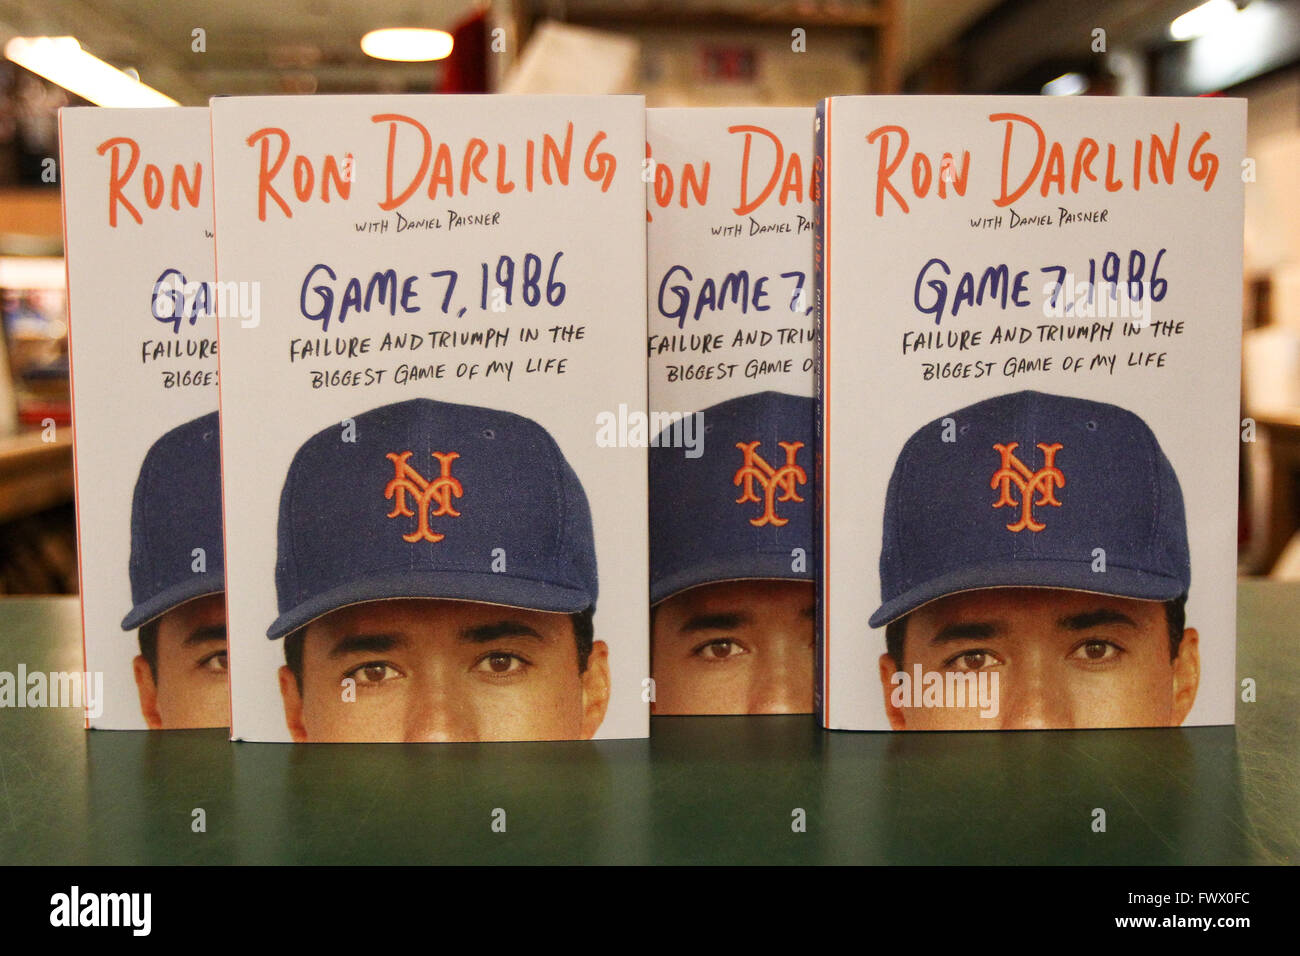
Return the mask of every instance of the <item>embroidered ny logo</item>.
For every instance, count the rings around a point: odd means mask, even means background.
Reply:
[[[804,502],[797,492],[797,486],[807,483],[806,471],[796,463],[797,451],[804,446],[802,442],[777,442],[786,452],[786,462],[774,470],[756,451],[761,442],[755,441],[746,443],[739,442],[735,445],[743,453],[743,461],[733,477],[733,485],[744,487],[741,496],[735,503],[760,502],[764,505],[763,513],[757,518],[751,518],[750,523],[755,526],[770,524],[779,527],[789,522],[775,513],[775,503],[789,501]],[[753,489],[755,481],[764,489],[763,498],[758,497]],[[775,497],[779,490],[781,497]]]
[[[1055,490],[1065,485],[1065,476],[1054,462],[1055,453],[1064,446],[1059,443],[1050,444],[1038,443],[1036,447],[1042,451],[1044,458],[1043,467],[1033,472],[1013,454],[1020,444],[1012,442],[1005,444],[994,444],[993,448],[1001,453],[1001,466],[992,477],[989,487],[1000,488],[1000,496],[992,507],[1013,506],[1022,508],[1019,521],[1005,525],[1009,531],[1018,532],[1026,528],[1034,532],[1042,531],[1047,526],[1034,518],[1033,507],[1046,505],[1061,507],[1061,502],[1055,498]],[[1015,501],[1011,494],[1012,484],[1020,491],[1020,502]]]
[[[407,495],[413,497],[419,510],[416,531],[402,535],[406,542],[426,541],[435,542],[442,541],[445,535],[432,530],[429,525],[430,516],[460,516],[452,505],[452,496],[461,497],[463,493],[462,485],[451,473],[452,461],[460,457],[458,453],[430,453],[440,463],[440,474],[430,482],[407,462],[413,452],[407,451],[400,453],[389,453],[385,456],[394,463],[395,475],[385,486],[384,498],[394,500],[393,510],[388,514],[388,518],[417,516],[407,504]],[[434,509],[430,510],[430,504],[437,504]]]

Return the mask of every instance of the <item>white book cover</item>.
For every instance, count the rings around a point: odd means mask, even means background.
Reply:
[[[644,103],[640,97],[418,96],[231,97],[212,101],[219,285],[240,301],[220,319],[226,538],[232,654],[232,737],[260,741],[451,741],[639,737],[648,733],[646,451],[619,428],[620,411],[645,403]]]
[[[647,285],[649,326],[651,631],[655,714],[812,713],[814,666],[813,458],[815,443],[811,167],[814,113],[812,108],[647,110]]]
[[[844,729],[1002,729],[1232,724],[1234,720],[1237,473],[1243,428],[1239,415],[1245,102],[1218,98],[843,97],[823,101],[818,116],[819,409],[823,458],[820,706],[826,727]]]
[[[228,726],[229,720],[219,468],[217,357],[212,278],[212,185],[207,108],[107,109],[86,107],[60,110],[60,163],[68,285],[79,559],[86,673],[92,686],[102,681],[102,700],[86,702],[89,727],[126,729]]]

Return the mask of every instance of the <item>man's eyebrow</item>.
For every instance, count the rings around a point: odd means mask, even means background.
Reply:
[[[337,659],[360,653],[383,653],[406,644],[405,639],[397,635],[385,634],[353,634],[344,636],[335,642],[328,654],[329,659]]]
[[[1138,626],[1134,620],[1124,613],[1108,608],[1101,608],[1096,610],[1065,616],[1059,619],[1057,623],[1058,627],[1073,631],[1087,630],[1099,626],[1111,624],[1119,624],[1134,627]]]
[[[540,642],[546,642],[550,639],[522,621],[506,619],[500,621],[463,628],[459,634],[460,641],[468,643],[482,643],[504,638],[520,638]]]
[[[227,639],[227,629],[225,624],[213,625],[198,628],[188,634],[182,642],[182,646],[189,647],[219,641],[224,643]]]
[[[688,618],[678,630],[682,633],[691,633],[710,630],[734,630],[752,622],[751,615],[744,613],[724,613],[703,613],[694,615]]]
[[[940,629],[929,642],[929,646],[937,646],[950,643],[968,640],[989,639],[997,636],[1005,626],[1000,622],[975,621],[977,622],[958,622],[947,625]]]

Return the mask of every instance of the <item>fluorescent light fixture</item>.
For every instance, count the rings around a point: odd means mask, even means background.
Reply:
[[[440,30],[416,28],[389,28],[371,31],[363,36],[360,42],[363,52],[374,58],[395,61],[416,62],[444,59],[452,52],[453,38],[450,34]]]
[[[104,107],[154,107],[179,106],[178,102],[85,51],[74,37],[15,37],[5,45],[4,52],[7,59],[91,102]]]
[[[1169,33],[1174,40],[1184,41],[1208,34],[1223,27],[1234,18],[1238,11],[1236,3],[1231,0],[1210,0],[1181,15],[1171,22]]]
[[[0,256],[0,288],[27,290],[63,290],[66,284],[66,274],[64,262],[61,257],[52,257]]]
[[[1088,87],[1088,79],[1080,72],[1070,72],[1061,75],[1045,84],[1041,89],[1042,95],[1055,96],[1061,96],[1078,95],[1084,93]]]

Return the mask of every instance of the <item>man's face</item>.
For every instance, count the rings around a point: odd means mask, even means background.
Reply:
[[[447,741],[583,739],[592,737],[603,719],[609,700],[609,676],[606,644],[594,641],[586,671],[580,674],[572,616],[463,601],[406,599],[363,603],[337,610],[308,625],[303,638],[301,693],[289,667],[281,667],[280,684],[289,730],[296,741]]]
[[[736,581],[691,588],[660,603],[655,610],[652,638],[652,656],[656,714],[742,714],[809,713],[813,710],[814,593],[811,581]]]
[[[157,621],[156,678],[142,654],[135,657],[133,667],[143,714],[150,729],[173,729],[229,726],[229,705],[226,626],[224,595],[217,593],[192,600],[165,613]]]
[[[1194,702],[1199,678],[1198,634],[1192,627],[1185,630],[1178,656],[1171,663],[1169,633],[1163,603],[1073,591],[1035,588],[997,588],[958,593],[922,606],[908,616],[903,646],[904,672],[914,678],[917,663],[924,673],[934,671],[997,677],[997,716],[981,718],[979,707],[898,706],[890,700],[898,685],[890,681],[897,668],[888,653],[880,658],[880,676],[891,726],[895,729],[1007,729],[1175,726],[1184,721]]]

